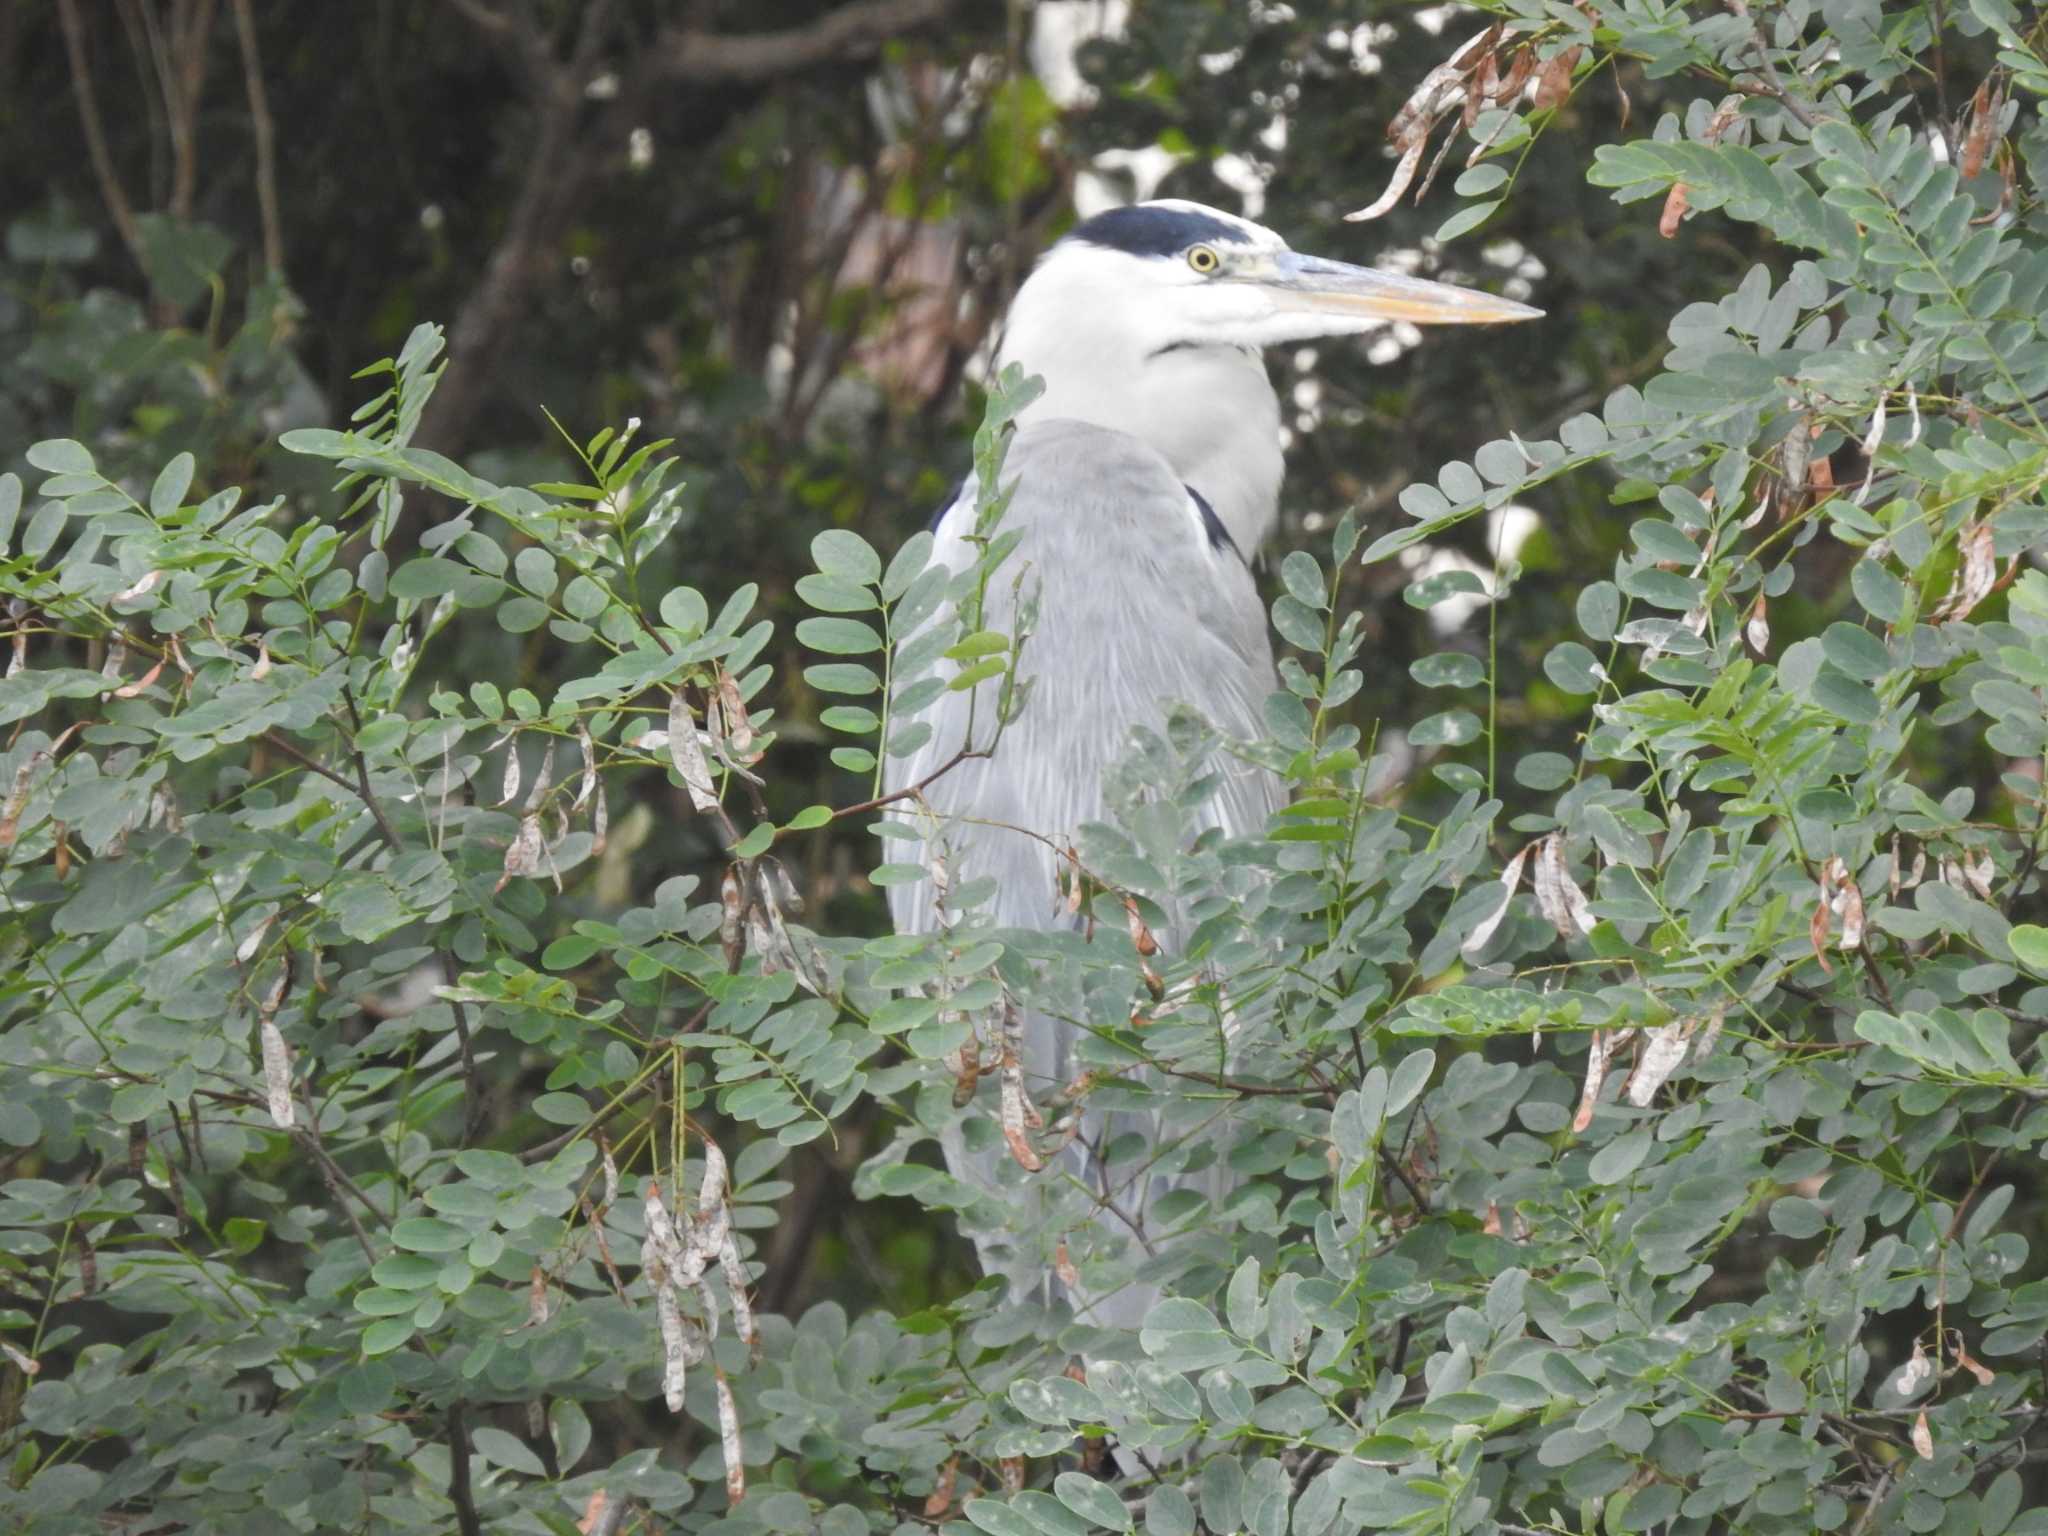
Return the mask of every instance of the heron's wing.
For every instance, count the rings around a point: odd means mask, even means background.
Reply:
[[[1045,926],[1054,900],[1055,845],[1104,815],[1103,774],[1128,751],[1133,727],[1160,729],[1174,704],[1188,704],[1225,734],[1242,739],[1261,734],[1261,706],[1276,681],[1264,612],[1248,568],[1160,455],[1135,437],[1075,421],[1057,419],[1026,424],[1011,445],[1003,474],[1016,484],[1003,526],[1023,532],[1019,548],[990,584],[986,626],[1009,630],[1022,597],[1035,594],[1039,612],[1019,666],[1031,689],[1027,708],[1004,732],[992,759],[963,762],[925,789],[924,800],[947,824],[948,872],[954,882],[987,874],[999,882],[994,917],[1002,925]],[[932,738],[891,776],[896,785],[914,784],[952,758],[966,742],[986,743],[994,727],[995,687],[989,683],[971,693],[944,694],[922,717],[933,726]],[[1227,760],[1204,818],[1234,836],[1257,832],[1282,799],[1278,781],[1265,771]],[[938,523],[934,557],[960,570],[970,561],[974,490],[970,484]],[[892,888],[892,910],[900,931],[927,931],[934,921],[929,885]]]
[[[1021,600],[1035,597],[1038,615],[1019,667],[1032,689],[1022,715],[1004,730],[991,759],[961,762],[926,788],[923,823],[954,887],[980,876],[996,881],[989,914],[999,927],[1043,928],[1068,920],[1057,902],[1056,853],[1085,823],[1105,819],[1104,775],[1129,751],[1134,726],[1160,730],[1175,704],[1189,704],[1228,736],[1255,737],[1275,675],[1263,609],[1244,561],[1157,452],[1130,436],[1066,419],[1025,425],[1011,445],[1004,474],[1016,484],[1003,527],[1024,533],[1019,548],[990,584],[985,624],[1009,631]],[[988,1270],[1006,1275],[1020,1294],[1053,1294],[1053,1245],[1072,1238],[1076,1263],[1112,1253],[1133,1230],[1143,1235],[1149,1203],[1174,1185],[1128,1161],[1104,1165],[1100,1149],[1134,1137],[1162,1154],[1192,1133],[1158,1114],[1085,1114],[1079,1138],[1045,1172],[1025,1178],[987,1125],[956,1118],[940,1134],[947,1162],[957,1178],[996,1199],[988,1220],[964,1219]],[[935,727],[930,741],[891,775],[895,785],[915,784],[951,760],[964,743],[986,744],[994,723],[995,688],[985,684],[978,694],[946,693],[923,717]],[[1202,819],[1236,836],[1260,830],[1281,799],[1280,783],[1266,771],[1225,758]],[[1076,1025],[1034,1013],[1023,1020],[1023,1068],[1033,1094],[1067,1083],[1075,1074]],[[1115,1292],[1069,1291],[1074,1306],[1099,1324],[1135,1323],[1157,1297],[1150,1286],[1128,1285]],[[936,558],[964,570],[975,497],[971,484],[937,524]],[[938,922],[930,880],[889,890],[898,931],[930,931]],[[1073,1217],[1076,1182],[1125,1214]],[[1196,1181],[1213,1203],[1220,1197],[1221,1160]]]

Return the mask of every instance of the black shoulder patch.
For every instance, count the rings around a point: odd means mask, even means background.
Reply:
[[[1235,544],[1228,530],[1207,500],[1191,486],[1186,486],[1186,490],[1195,505],[1212,548],[1220,553],[1226,549],[1243,563],[1244,557]]]
[[[1222,219],[1186,210],[1134,204],[1106,211],[1077,225],[1065,238],[1141,256],[1172,256],[1200,242],[1250,244],[1242,229]]]
[[[936,536],[946,515],[958,501],[970,483],[970,478],[963,478],[950,497],[941,503],[930,517],[926,526],[927,530]]]

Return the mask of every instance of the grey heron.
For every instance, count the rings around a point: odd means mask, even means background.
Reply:
[[[1424,325],[1514,322],[1541,312],[1493,295],[1296,253],[1271,229],[1197,203],[1163,200],[1115,209],[1082,222],[1047,252],[1015,296],[997,358],[1041,377],[1045,392],[1023,413],[1002,474],[1016,486],[1002,526],[1023,531],[1018,556],[1036,590],[1040,618],[1022,659],[1034,691],[990,758],[961,763],[926,788],[927,833],[942,844],[951,886],[984,875],[997,885],[986,911],[999,928],[1043,928],[1055,922],[1056,848],[1105,814],[1104,775],[1128,749],[1134,728],[1162,729],[1171,706],[1188,705],[1228,738],[1255,739],[1276,674],[1264,610],[1248,562],[1274,527],[1283,468],[1279,408],[1261,353],[1266,346],[1359,333],[1394,320]],[[941,1135],[954,1177],[996,1196],[1002,1219],[966,1222],[987,1268],[1051,1300],[1055,1268],[1068,1271],[1067,1298],[1088,1321],[1129,1327],[1157,1293],[1145,1284],[1098,1287],[1087,1273],[1095,1254],[1135,1241],[1152,1254],[1145,1209],[1171,1181],[1149,1157],[1113,1169],[1100,1155],[1106,1140],[1158,1132],[1133,1115],[1091,1115],[1057,1165],[1032,1176],[1006,1159],[981,1110]],[[1230,837],[1260,834],[1284,793],[1273,773],[1232,760],[1203,816]],[[1023,1065],[1030,1088],[1040,1094],[1070,1081],[1078,1024],[1036,1015],[1024,1020]],[[895,780],[915,785],[956,754],[969,730],[970,693],[946,693],[924,716],[935,730]],[[971,561],[976,497],[970,484],[936,522],[935,558],[959,570]],[[892,887],[892,913],[899,932],[929,932],[941,922],[932,882]],[[1070,1230],[1034,1193],[1061,1179],[1090,1192],[1094,1209]],[[1006,629],[1018,600],[1007,578],[990,586],[987,626]],[[1052,1252],[1069,1239],[1082,1282]]]

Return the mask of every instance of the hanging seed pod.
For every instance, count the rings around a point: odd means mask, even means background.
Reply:
[[[1519,885],[1525,863],[1539,845],[1534,843],[1526,846],[1510,860],[1499,879],[1502,888],[1498,903],[1473,929],[1460,946],[1462,951],[1468,958],[1481,952],[1497,931],[1508,912],[1513,897]]]
[[[680,686],[671,693],[666,740],[671,760],[683,782],[693,806],[700,812],[708,812],[717,806],[718,800],[708,763],[698,736],[697,725]]]
[[[721,1445],[725,1469],[725,1485],[729,1504],[737,1504],[744,1498],[746,1487],[741,1440],[736,1408],[727,1380],[722,1370],[713,1364]]]

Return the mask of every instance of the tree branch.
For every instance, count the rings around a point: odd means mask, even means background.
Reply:
[[[862,0],[835,8],[808,26],[779,31],[730,35],[678,28],[665,32],[656,45],[657,65],[666,77],[700,84],[761,82],[830,62],[869,56],[894,37],[940,20],[951,8],[952,0]]]
[[[370,793],[366,775],[362,783],[354,782],[301,750],[284,738],[273,732],[263,734],[260,741],[296,762],[302,767],[328,780],[362,800],[375,820],[379,836],[394,853],[402,851],[403,845],[380,807]]]
[[[284,267],[284,247],[277,195],[274,122],[269,109],[250,0],[231,0],[251,117],[256,160],[255,175],[266,267],[273,273],[282,274]]]
[[[71,71],[73,87],[90,160],[105,205],[118,233],[139,268],[147,269],[136,219],[111,158],[86,56],[84,33],[75,0],[58,0],[58,11]]]
[[[470,1443],[464,1417],[465,1404],[459,1400],[448,1407],[447,1422],[450,1453],[450,1497],[455,1507],[460,1536],[483,1536],[482,1528],[475,1508],[471,1486],[470,1467]]]

